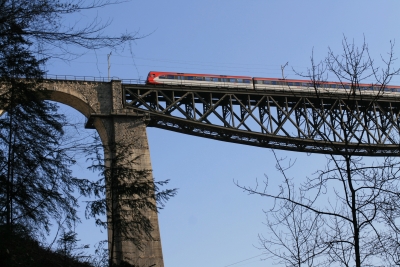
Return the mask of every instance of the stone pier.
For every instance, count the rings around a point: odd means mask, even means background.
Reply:
[[[120,81],[102,82],[68,81],[50,80],[46,80],[45,87],[50,93],[48,99],[65,104],[70,106],[81,112],[87,119],[86,127],[96,129],[105,147],[106,158],[112,158],[107,148],[119,143],[122,148],[125,143],[131,151],[126,151],[132,159],[135,159],[135,168],[138,170],[147,170],[151,171],[151,163],[146,131],[146,117],[142,114],[136,114],[130,110],[124,108],[123,103],[123,93]],[[148,210],[146,214],[154,227],[154,231],[152,232],[153,240],[145,242],[142,250],[137,249],[131,242],[124,241],[122,236],[116,235],[113,243],[111,238],[115,233],[111,224],[108,231],[109,241],[109,249],[114,251],[113,262],[120,263],[122,260],[135,266],[146,267],[152,266],[163,267],[163,260],[157,212]],[[147,178],[153,180],[152,173],[150,172]]]

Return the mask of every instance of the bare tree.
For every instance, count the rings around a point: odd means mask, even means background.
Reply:
[[[286,201],[277,201],[273,207],[265,212],[267,222],[265,224],[268,228],[268,232],[266,235],[260,234],[259,237],[261,245],[261,249],[265,249],[274,259],[276,264],[282,264],[288,267],[317,266],[321,263],[320,256],[325,252],[326,247],[320,245],[321,234],[322,226],[324,222],[318,214],[311,212],[307,209],[292,202]],[[297,196],[297,191],[285,171],[293,167],[293,163],[289,162],[288,166],[284,167],[284,159],[278,159],[276,153],[273,151],[276,161],[276,169],[282,176],[287,183],[285,183],[286,189],[295,201],[302,203],[307,203],[312,204],[303,195]]]
[[[397,220],[400,209],[399,171],[400,163],[388,158],[378,165],[367,166],[358,159],[332,157],[325,170],[318,171],[315,177],[309,178],[298,189],[301,198],[296,197],[294,190],[295,185],[289,179],[285,179],[277,194],[275,189],[270,191],[266,181],[264,189],[239,186],[250,193],[274,199],[277,203],[274,209],[267,212],[268,220],[267,225],[272,236],[262,236],[261,240],[265,248],[278,259],[287,266],[317,266],[321,264],[325,266],[394,266],[399,263],[398,259],[400,246]]]
[[[114,0],[64,0],[60,1],[56,0],[0,0],[0,40],[8,36],[19,35],[28,43],[32,52],[37,53],[43,58],[57,57],[67,59],[72,55],[79,55],[89,50],[94,50],[103,48],[116,49],[128,42],[144,37],[139,36],[137,32],[125,32],[118,35],[110,35],[105,33],[107,27],[111,24],[111,20],[102,21],[102,18],[96,17],[82,25],[82,19],[77,19],[77,15],[89,11],[107,7],[111,5],[122,3],[126,1]],[[76,50],[82,48],[84,50]]]
[[[325,60],[316,65],[311,57],[312,66],[303,77],[311,79],[317,99],[323,90],[323,83],[329,79],[338,80],[342,85],[340,96],[346,99],[342,107],[343,111],[337,117],[338,122],[334,131],[341,132],[345,146],[344,154],[338,156],[330,155],[325,169],[319,171],[298,186],[297,194],[294,194],[295,186],[292,181],[283,175],[283,182],[278,193],[270,189],[267,182],[262,189],[240,186],[248,192],[273,199],[278,203],[268,214],[276,214],[268,221],[269,228],[277,241],[273,243],[266,238],[262,239],[269,245],[274,245],[267,250],[288,266],[371,266],[398,266],[400,243],[398,238],[400,230],[396,221],[400,211],[399,162],[391,158],[386,158],[380,163],[367,164],[362,158],[354,155],[357,148],[354,143],[360,145],[363,136],[370,130],[360,126],[360,121],[369,120],[367,116],[359,118],[361,111],[369,110],[385,93],[385,89],[395,75],[400,74],[400,69],[394,67],[395,59],[392,42],[387,58],[382,57],[385,68],[376,68],[365,41],[359,48],[345,38],[343,42],[343,53],[337,56],[330,48]],[[313,242],[310,247],[299,249],[299,241],[308,244],[303,232],[299,230],[299,223],[310,226],[305,230]],[[361,85],[369,83],[374,90],[373,97],[368,97]],[[276,246],[284,248],[289,254],[273,253]],[[286,230],[272,227],[280,221],[286,226]],[[290,233],[290,239],[279,238],[286,232]],[[329,138],[329,132],[318,133]],[[321,103],[320,110],[324,112],[324,107]],[[278,168],[280,172],[284,174],[284,169]],[[397,141],[398,136],[390,136]],[[318,225],[317,229],[313,228],[314,223]],[[300,261],[314,259],[310,262]],[[291,259],[302,259],[296,262]]]

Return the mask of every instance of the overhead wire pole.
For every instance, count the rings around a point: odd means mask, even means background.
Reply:
[[[107,55],[108,67],[108,81],[110,81],[110,66],[111,68],[110,63],[110,57],[112,53],[112,51]]]
[[[284,71],[285,67],[289,64],[288,63],[287,61],[286,64],[282,66],[281,64],[282,78],[283,79],[285,79],[284,75]]]

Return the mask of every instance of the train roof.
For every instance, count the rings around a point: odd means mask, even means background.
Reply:
[[[303,80],[291,79],[273,78],[257,77],[252,78],[255,80],[266,80],[273,81],[292,82],[311,83],[313,82],[310,80]],[[340,84],[349,85],[352,83],[347,82],[343,82],[325,81],[321,81],[321,83],[328,84]],[[357,85],[360,87],[381,86],[380,84],[364,83]],[[400,88],[400,86],[396,85],[386,85],[386,87],[396,88]]]
[[[252,77],[250,76],[244,76],[226,75],[208,74],[190,73],[185,73],[169,72],[151,71],[150,70],[149,74],[153,74],[151,73],[162,75],[172,75],[191,76],[198,76],[211,77],[215,77],[234,78],[239,78],[248,79],[252,79]]]

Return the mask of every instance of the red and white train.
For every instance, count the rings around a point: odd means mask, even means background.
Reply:
[[[194,74],[186,73],[164,72],[150,71],[145,84],[153,84],[178,85],[189,86],[212,87],[216,87],[220,88],[224,87],[260,90],[297,90],[306,91],[315,90],[311,81],[303,80],[296,80],[272,78],[261,78],[246,76],[233,76],[209,74]],[[382,87],[378,85],[373,86],[370,84],[359,84],[358,90],[362,91],[364,93],[369,94],[384,93],[385,94],[400,93],[400,86],[386,86],[382,93]],[[333,82],[321,82],[318,89],[322,91],[337,93],[345,92],[342,90],[350,90],[351,85],[347,83]]]

